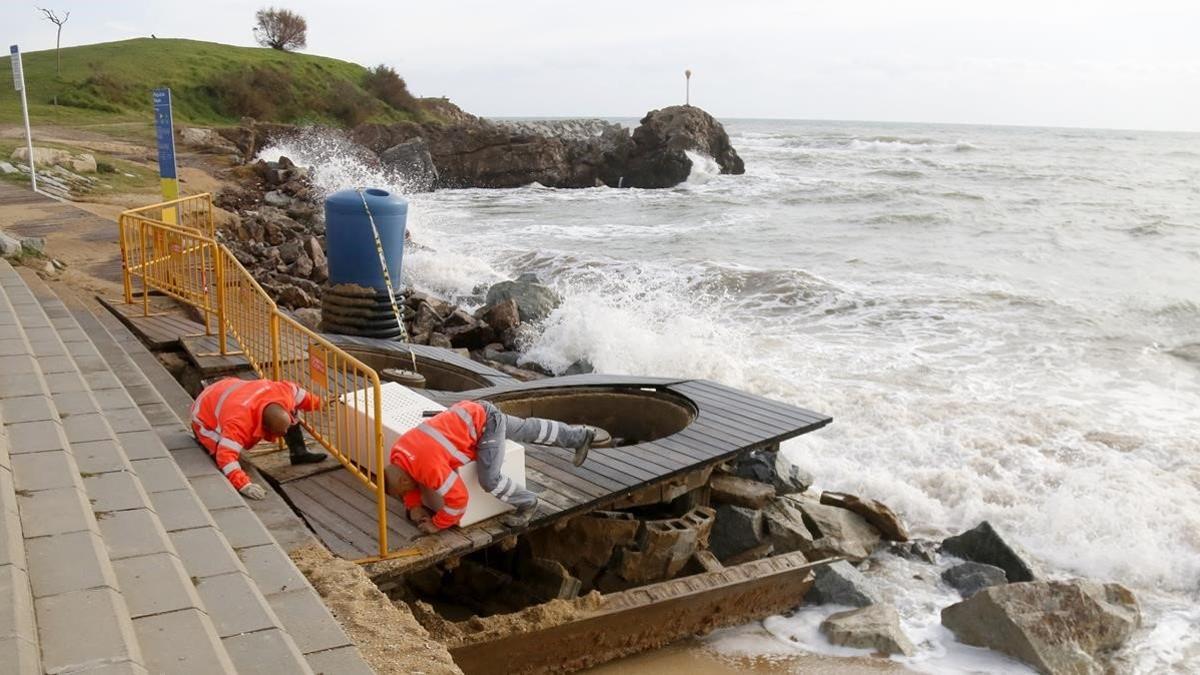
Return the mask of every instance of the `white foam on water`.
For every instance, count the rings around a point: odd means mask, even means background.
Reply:
[[[687,150],[685,154],[691,162],[691,169],[684,186],[704,185],[720,174],[720,167],[716,161],[711,157],[703,153],[697,151]]]

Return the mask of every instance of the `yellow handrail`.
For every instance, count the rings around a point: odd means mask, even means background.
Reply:
[[[379,375],[373,369],[282,312],[248,271],[214,236],[211,196],[203,194],[125,211],[119,219],[125,303],[132,304],[134,279],[140,280],[143,315],[150,316],[149,295],[155,290],[197,309],[203,315],[208,335],[214,322],[221,353],[225,355],[227,338],[235,340],[252,369],[262,378],[294,381],[326,402],[320,410],[306,414],[302,422],[307,431],[353,475],[374,491],[377,503],[379,556],[370,560],[388,559],[387,510],[383,471],[385,464]]]

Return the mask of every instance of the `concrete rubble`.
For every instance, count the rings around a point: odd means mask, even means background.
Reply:
[[[790,500],[798,505],[804,517],[804,521],[813,535],[812,552],[813,556],[825,557],[844,556],[857,561],[869,557],[881,541],[880,532],[859,515],[839,507],[821,504],[814,499],[790,494],[784,498]]]

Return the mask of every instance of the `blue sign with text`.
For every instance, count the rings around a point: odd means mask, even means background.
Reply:
[[[160,178],[165,179],[177,179],[173,130],[173,117],[171,105],[171,94],[168,88],[153,89],[153,100],[155,120],[155,130],[157,143]]]

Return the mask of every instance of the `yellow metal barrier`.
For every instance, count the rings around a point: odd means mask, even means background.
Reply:
[[[215,226],[212,205],[212,197],[210,193],[202,193],[173,200],[128,210],[123,213],[138,216],[161,223],[177,225],[195,230],[211,238],[215,237]]]
[[[196,308],[205,318],[206,325],[215,324],[223,354],[227,336],[233,339],[259,377],[291,381],[322,398],[325,404],[320,411],[306,413],[302,423],[310,434],[351,473],[375,493],[377,504],[379,556],[371,560],[388,559],[387,510],[383,471],[386,464],[381,415],[380,379],[374,370],[280,311],[263,289],[228,250],[211,236],[211,199],[199,199],[202,195],[123,212],[119,221],[126,303],[133,303],[133,280],[141,280],[143,314],[149,316],[149,291],[158,291]],[[173,224],[154,218],[170,215],[172,207],[184,222],[207,224],[208,230]],[[390,555],[409,555],[404,550]]]

